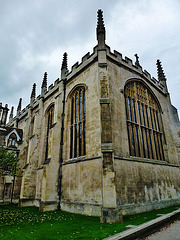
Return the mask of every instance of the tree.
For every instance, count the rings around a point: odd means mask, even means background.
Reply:
[[[8,148],[4,148],[3,146],[1,147],[0,148],[0,177],[7,175],[9,175],[13,176],[13,183],[11,197],[11,204],[12,202],[14,191],[15,179],[17,171],[21,168],[19,168],[19,163],[18,152],[16,152],[8,150]]]

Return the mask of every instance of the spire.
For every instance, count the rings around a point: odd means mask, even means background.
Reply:
[[[17,115],[19,115],[21,111],[22,105],[22,98],[20,98],[19,101],[17,109]]]
[[[136,67],[140,66],[139,60],[139,56],[136,54],[134,55],[136,59],[135,64]]]
[[[61,70],[61,79],[65,79],[68,71],[67,60],[67,54],[66,51],[63,55],[63,58]]]
[[[97,36],[98,46],[99,48],[103,48],[105,47],[105,43],[106,35],[104,23],[103,16],[103,11],[99,9],[97,13],[98,15],[97,22],[97,26],[96,30]]]
[[[14,105],[13,107],[12,105],[11,110],[9,118],[9,122],[13,117]]]
[[[30,105],[32,106],[36,96],[36,83],[34,83],[33,86],[30,100]]]
[[[41,97],[44,97],[44,95],[47,90],[47,72],[45,72],[44,75],[42,84],[41,89]]]
[[[167,91],[168,93],[166,81],[167,80],[163,70],[162,65],[159,59],[158,59],[156,64],[157,66],[157,73],[159,82],[163,85],[164,85],[166,93]]]

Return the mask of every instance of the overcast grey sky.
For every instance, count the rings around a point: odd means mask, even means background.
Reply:
[[[137,53],[140,58],[140,63],[153,77],[157,78],[156,67],[156,60],[160,59],[167,78],[167,82],[173,105],[177,108],[180,114],[180,76],[179,72],[180,66],[180,0],[90,0],[25,0],[0,0],[0,101],[4,106],[7,102],[10,108],[13,104],[16,110],[19,98],[23,97],[23,108],[28,104],[32,88],[34,81],[37,85],[37,95],[40,95],[41,84],[44,72],[48,71],[48,85],[54,82],[60,75],[60,71],[62,56],[65,51],[68,53],[68,65],[70,69],[73,64],[78,61],[97,44],[96,39],[96,28],[97,10],[102,9],[104,13],[104,18],[106,30],[106,43],[111,47],[111,51],[116,50],[128,57],[134,60],[134,54]]]

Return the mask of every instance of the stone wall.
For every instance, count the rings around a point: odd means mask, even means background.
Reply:
[[[171,109],[172,107],[170,100],[169,94],[164,94],[149,82],[146,78],[132,70],[119,66],[109,61],[108,64],[108,70],[110,86],[111,105],[112,113],[112,127],[113,135],[114,161],[115,177],[117,197],[117,206],[123,214],[132,214],[138,212],[147,211],[156,208],[165,207],[169,205],[178,204],[180,201],[180,174],[179,167],[180,161],[178,148],[180,139],[177,135],[178,133],[178,125],[174,120]],[[130,157],[126,122],[126,118],[124,96],[124,89],[126,82],[131,79],[138,80],[145,82],[153,92],[159,101],[162,111],[161,118],[163,129],[163,145],[165,157],[165,161],[154,160],[150,159],[143,159],[135,157]]]
[[[167,203],[169,200],[169,205],[180,204],[180,195],[179,168],[176,166],[172,166],[156,164],[151,163],[139,162],[136,160],[131,160],[115,159],[116,179],[117,202],[119,207],[123,214],[132,214],[138,212],[148,211],[156,208],[165,207],[168,205]]]

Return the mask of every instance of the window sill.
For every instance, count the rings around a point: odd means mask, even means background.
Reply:
[[[85,156],[87,155],[75,158],[68,160],[61,165],[73,164],[74,163],[87,161],[94,160],[101,158],[101,156],[97,156],[89,158],[88,158]]]
[[[128,157],[124,157],[114,156],[114,159],[122,160],[131,161],[138,162],[142,162],[152,164],[163,165],[175,167],[179,167],[179,165],[169,163],[163,160],[157,160],[144,158],[132,157],[130,155],[129,159]]]

